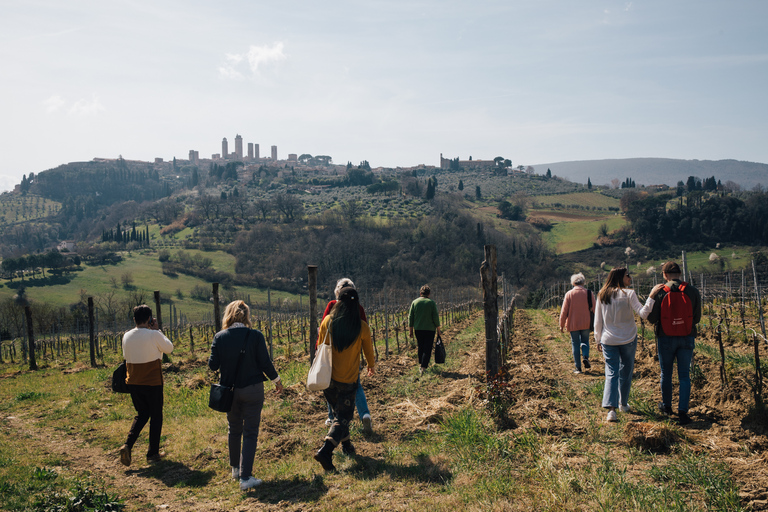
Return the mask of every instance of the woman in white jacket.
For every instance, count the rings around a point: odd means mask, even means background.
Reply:
[[[602,406],[608,409],[607,421],[617,421],[616,408],[623,412],[629,412],[628,400],[631,385],[637,341],[637,329],[634,316],[634,311],[644,319],[649,315],[655,302],[654,298],[663,285],[654,287],[645,304],[641,304],[634,290],[629,288],[632,281],[627,268],[612,268],[605,283],[599,292],[595,313],[594,332],[599,351],[603,353],[605,361],[605,383]]]

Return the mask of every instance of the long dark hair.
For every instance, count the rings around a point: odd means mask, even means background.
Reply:
[[[612,268],[609,273],[605,283],[598,293],[599,300],[604,304],[610,304],[612,298],[618,290],[625,288],[623,280],[629,269],[622,267]]]
[[[354,288],[346,287],[340,291],[338,299],[330,313],[330,329],[333,345],[339,353],[352,345],[359,335],[361,330],[361,321],[359,299],[357,292]]]

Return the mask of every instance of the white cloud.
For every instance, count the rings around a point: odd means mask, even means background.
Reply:
[[[219,68],[219,73],[222,78],[236,80],[242,79],[243,75],[232,66],[230,65],[225,65]]]
[[[627,12],[631,10],[632,6],[632,2],[629,2],[625,4],[625,12]]]
[[[97,97],[93,94],[91,100],[81,99],[74,103],[69,110],[69,113],[75,115],[85,116],[97,114],[105,110],[105,108]]]
[[[61,96],[57,95],[53,95],[46,100],[42,102],[48,113],[52,113],[57,111],[61,109],[65,105],[65,101]]]
[[[258,72],[258,68],[263,65],[279,62],[285,60],[286,56],[283,52],[284,46],[282,42],[278,42],[271,46],[264,46],[260,47],[252,45],[247,54],[248,61],[252,71],[254,74]]]
[[[222,78],[231,79],[242,79],[244,75],[241,69],[246,61],[252,76],[258,75],[261,69],[269,65],[275,64],[286,59],[287,57],[283,50],[285,45],[281,42],[277,42],[271,45],[267,45],[259,46],[251,45],[246,53],[238,54],[225,53],[225,63],[219,67],[219,73]]]

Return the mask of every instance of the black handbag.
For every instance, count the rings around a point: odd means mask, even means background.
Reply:
[[[232,406],[234,394],[234,386],[225,386],[215,383],[211,385],[209,400],[209,407],[214,410],[221,412],[229,412]]]
[[[251,331],[249,328],[239,355],[233,381],[231,385],[225,385],[218,383],[211,384],[208,404],[210,408],[219,412],[229,412],[232,406],[234,394],[234,384],[237,378],[247,343]]]
[[[589,331],[592,332],[594,331],[594,322],[595,314],[594,310],[590,310],[590,320]],[[588,288],[588,302],[589,308],[593,308],[594,306],[593,296],[592,292]]]
[[[441,338],[438,334],[437,340],[435,344],[435,364],[441,364],[445,363],[446,357],[446,353],[445,346]]]
[[[118,393],[130,393],[127,383],[126,385],[127,371],[126,362],[123,360],[113,372],[112,377],[112,384],[111,382],[112,391]]]

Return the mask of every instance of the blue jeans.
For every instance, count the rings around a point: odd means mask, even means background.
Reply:
[[[355,400],[355,404],[360,418],[370,413],[368,406],[366,397],[362,386],[359,378],[357,382],[358,386],[356,391]],[[330,403],[328,403],[328,419],[333,421],[334,417]]]
[[[573,355],[576,371],[582,371],[580,352],[585,360],[589,358],[589,329],[583,329],[585,330],[570,331]]]
[[[622,345],[615,346],[602,344],[603,353],[605,360],[605,384],[602,405],[605,409],[611,407],[616,408],[619,404],[627,406],[631,386],[637,343],[636,337],[632,342]]]
[[[678,411],[688,412],[691,388],[690,373],[690,368],[695,346],[695,338],[691,336],[676,337],[670,336],[661,336],[656,339],[661,373],[660,379],[661,383],[662,401],[664,407],[671,407],[672,395],[672,375],[674,360],[677,359],[679,387],[679,394]]]

